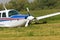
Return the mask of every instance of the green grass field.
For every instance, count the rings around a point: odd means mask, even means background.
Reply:
[[[47,21],[47,23],[45,24],[32,24],[27,27],[23,27],[11,28],[0,28],[0,40],[60,40],[60,15],[57,16],[48,18],[38,21],[40,22],[41,21]],[[53,9],[49,10],[39,10],[31,11],[31,14],[36,17],[37,16],[45,15],[48,14],[56,12],[59,12],[60,10],[58,9]]]

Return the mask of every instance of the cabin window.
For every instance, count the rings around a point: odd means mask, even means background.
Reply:
[[[18,12],[14,10],[10,10],[12,11],[9,11],[9,17],[13,15],[17,15],[18,13]]]
[[[2,17],[6,17],[6,13],[4,13],[6,12],[2,13]]]

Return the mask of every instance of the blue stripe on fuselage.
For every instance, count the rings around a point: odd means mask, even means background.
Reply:
[[[12,15],[11,18],[18,18],[27,19],[28,15]]]

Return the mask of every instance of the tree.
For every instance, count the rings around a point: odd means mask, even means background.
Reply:
[[[56,8],[60,8],[60,0],[35,0],[35,1],[30,3],[26,0],[12,0],[7,4],[6,4],[8,9],[12,9],[11,8],[15,9],[19,11],[21,10],[25,10],[27,6],[28,7],[31,9],[29,10],[34,10],[38,9],[36,10],[45,9],[51,9]]]
[[[12,0],[8,3],[11,4],[14,9],[19,10],[19,11],[24,9],[28,2],[26,1],[28,0]]]
[[[50,0],[36,0],[38,4],[38,7],[42,9],[43,9],[47,7],[50,8],[48,9],[55,7],[57,5],[55,5],[57,2],[57,0],[52,0],[54,1]]]
[[[3,4],[0,4],[0,10],[1,10],[5,9],[3,8]]]

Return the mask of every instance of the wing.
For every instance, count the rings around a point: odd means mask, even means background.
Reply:
[[[60,12],[56,13],[55,13],[43,16],[37,17],[35,18],[38,20],[50,17],[55,16],[60,14]]]

